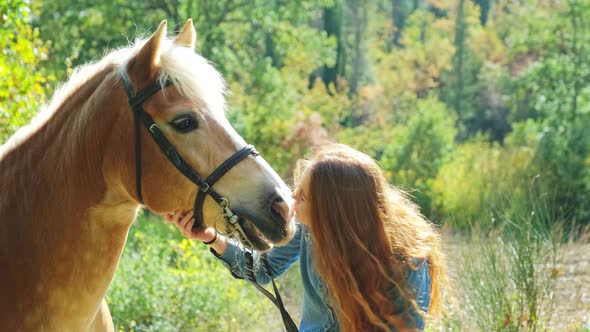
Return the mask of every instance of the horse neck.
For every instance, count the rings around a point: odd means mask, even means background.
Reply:
[[[0,312],[26,314],[34,329],[40,321],[54,320],[64,316],[64,321],[76,321],[76,316],[83,320],[87,314],[93,315],[111,281],[138,205],[118,194],[120,190],[107,181],[103,173],[105,152],[110,143],[114,124],[118,118],[117,106],[107,99],[113,83],[106,68],[79,88],[77,92],[64,101],[51,117],[30,136],[0,158],[0,254],[0,266],[4,267],[3,278],[7,279],[0,287],[5,300],[0,300]],[[3,307],[11,302],[11,310]],[[40,308],[32,313],[31,307]]]

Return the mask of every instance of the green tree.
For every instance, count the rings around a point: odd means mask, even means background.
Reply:
[[[447,109],[444,104],[432,97],[417,101],[415,112],[409,119],[406,127],[396,129],[401,132],[398,139],[387,145],[381,157],[381,166],[389,172],[392,183],[405,188],[413,195],[416,201],[422,208],[423,213],[430,217],[434,217],[432,207],[432,181],[436,176],[449,157],[454,147],[454,141],[457,133],[455,129],[455,119],[452,112]]]
[[[329,87],[331,86],[336,89],[338,88],[338,80],[343,78],[345,74],[346,52],[346,45],[344,28],[345,10],[345,5],[343,0],[335,0],[332,5],[323,9],[322,25],[322,30],[326,32],[327,36],[335,38],[337,43],[335,59],[332,66],[332,61],[311,73],[310,76],[309,89],[313,88],[316,80],[320,75],[325,85]]]
[[[455,50],[452,61],[452,70],[444,72],[442,77],[443,83],[442,91],[443,100],[452,107],[458,116],[459,140],[465,140],[470,136],[480,131],[486,131],[479,125],[482,119],[478,103],[479,87],[477,77],[479,73],[481,63],[476,57],[468,42],[471,28],[473,24],[469,19],[470,12],[468,11],[469,7],[464,0],[458,0],[454,12],[455,25],[454,30],[454,40],[453,42]]]
[[[540,32],[537,34],[524,35],[517,32],[511,41],[519,52],[513,55],[514,61],[519,63],[520,68],[512,83],[514,91],[510,99],[511,110],[514,121],[534,119],[537,124],[538,134],[541,138],[536,148],[535,163],[540,169],[541,178],[544,183],[546,192],[553,197],[555,208],[570,217],[584,223],[590,222],[590,210],[587,203],[590,198],[589,188],[581,179],[587,178],[590,172],[587,166],[587,161],[590,154],[590,135],[587,129],[590,125],[590,59],[588,55],[590,51],[590,23],[586,19],[590,14],[590,6],[589,2],[573,0],[549,6],[537,6],[536,1],[529,1],[526,7],[516,8],[512,20],[518,25],[518,30],[527,29]],[[530,20],[531,16],[535,18],[552,18],[541,24],[538,19]],[[526,57],[520,52],[525,52]]]
[[[59,81],[64,81],[76,66],[101,59],[109,49],[125,46],[138,35],[147,36],[166,15],[166,1],[149,0],[140,2],[136,1],[111,0],[107,1],[75,1],[69,0],[43,1],[33,0],[32,5],[37,13],[33,21],[34,27],[39,30],[41,39],[51,41],[51,48],[46,67],[55,74]],[[178,24],[180,22],[169,22]]]
[[[15,130],[29,122],[44,100],[45,85],[54,79],[51,75],[45,76],[40,67],[43,61],[47,56],[48,49],[47,44],[40,39],[38,30],[31,27],[29,22],[32,15],[30,6],[23,0],[8,0],[0,3],[0,49],[4,50],[0,54],[0,74],[3,78],[0,82],[0,144],[4,142],[13,134]]]

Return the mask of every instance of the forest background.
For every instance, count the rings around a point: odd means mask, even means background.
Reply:
[[[177,31],[187,18],[193,18],[198,32],[197,49],[219,69],[228,82],[229,119],[241,135],[256,147],[289,184],[295,162],[314,146],[329,140],[350,144],[376,158],[391,183],[407,190],[426,216],[445,233],[453,293],[448,295],[447,312],[442,320],[431,322],[429,330],[535,331],[540,330],[590,331],[590,248],[588,244],[590,207],[590,0],[235,0],[53,1],[0,0],[0,144],[28,122],[49,99],[57,86],[66,81],[76,66],[97,60],[111,50],[150,34],[163,18]],[[246,282],[235,280],[200,244],[182,239],[177,231],[146,211],[132,227],[122,261],[107,297],[116,323],[121,331],[249,330],[280,330],[279,313]],[[299,316],[301,287],[295,266],[279,283],[287,293],[289,308]]]

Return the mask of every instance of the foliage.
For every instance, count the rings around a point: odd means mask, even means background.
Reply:
[[[157,27],[163,12],[155,8],[155,4],[113,0],[100,2],[82,1],[33,1],[32,5],[38,14],[34,17],[33,24],[40,32],[40,37],[51,43],[47,67],[56,74],[58,82],[65,80],[75,67],[90,61],[98,61],[110,49],[116,48],[127,44],[129,39],[138,34],[145,37],[148,29]],[[136,15],[138,9],[146,9],[142,15]]]
[[[452,46],[452,39],[451,23],[448,19],[442,18],[438,19],[431,13],[416,10],[408,19],[402,37],[403,48],[388,50],[388,43],[382,43],[387,36],[391,27],[387,25],[375,27],[374,36],[370,41],[369,51],[371,60],[374,65],[375,79],[377,83],[373,85],[367,93],[370,97],[368,106],[375,114],[375,121],[389,121],[393,123],[405,123],[408,117],[414,112],[417,98],[428,96],[435,93],[440,84],[440,76],[442,71],[451,68]]]
[[[588,54],[590,50],[590,26],[584,19],[590,12],[590,6],[587,2],[570,1],[568,6],[556,5],[552,9],[557,13],[541,35],[518,39],[518,44],[527,49],[528,61],[536,59],[513,80],[514,92],[510,98],[513,109],[513,121],[518,121],[524,118],[534,118],[538,124],[540,140],[536,152],[535,161],[544,175],[545,186],[554,198],[554,205],[574,219],[587,222],[590,218],[590,211],[586,203],[590,197],[588,187],[580,180],[588,177],[589,169],[585,163],[590,153],[590,136],[586,129],[590,124],[590,87],[587,82],[590,78],[590,68]],[[542,29],[535,20],[531,29]],[[549,34],[552,31],[559,31],[559,38]],[[535,15],[539,15],[540,9],[535,9]],[[523,12],[518,12],[518,17],[522,18]]]
[[[274,75],[276,85],[267,85],[268,91],[251,96],[242,92],[243,86],[235,86],[231,99],[234,108],[230,114],[230,120],[247,141],[260,147],[263,156],[271,156],[271,165],[287,179],[296,160],[305,155],[310,147],[314,145],[314,140],[309,138],[315,135],[321,136],[324,128],[309,125],[311,116],[319,116],[322,125],[337,122],[341,115],[347,112],[349,102],[344,95],[339,94],[331,95],[325,93],[325,86],[319,81],[311,91],[304,93],[307,83],[303,80],[291,80],[288,76],[293,74],[284,71],[273,73],[269,70],[268,75]],[[338,126],[331,126],[336,131]],[[314,128],[321,132],[313,132]]]
[[[51,76],[45,77],[40,71],[40,66],[47,55],[48,45],[39,38],[39,31],[30,26],[31,8],[25,0],[10,0],[0,2],[0,48],[0,74],[3,78],[0,82],[0,144],[4,142],[20,127],[28,123],[44,100],[45,96],[45,84],[53,79]]]
[[[485,137],[480,137],[458,147],[450,158],[451,161],[442,166],[437,176],[433,182],[433,189],[434,203],[439,214],[446,216],[446,222],[456,229],[468,230],[473,227],[489,230],[495,226],[494,221],[498,216],[499,211],[509,207],[510,202],[507,198],[511,194],[533,179],[535,175],[529,168],[533,155],[533,151],[525,146],[516,146],[509,148],[503,148],[496,144],[487,142]]]
[[[423,100],[419,100],[415,106],[415,113],[410,116],[406,126],[399,128],[399,137],[384,149],[380,164],[389,175],[392,183],[410,190],[426,215],[431,215],[432,180],[436,177],[440,167],[445,163],[454,147],[454,140],[457,132],[454,126],[455,120],[453,114],[449,112],[443,103],[431,97]]]
[[[195,0],[161,0],[133,1],[113,0],[97,2],[85,1],[59,0],[61,1],[34,1],[33,4],[39,13],[34,22],[41,30],[42,39],[53,41],[52,60],[49,65],[55,72],[64,73],[79,65],[102,57],[105,50],[127,45],[134,36],[147,37],[162,19],[168,19],[171,27],[178,29],[184,20],[193,18],[199,35],[197,45],[202,54],[218,66],[222,73],[233,80],[235,75],[241,77],[242,73],[239,69],[254,70],[257,62],[270,58],[280,63],[281,56],[288,51],[284,48],[290,44],[285,36],[298,37],[297,31],[308,28],[301,23],[317,14],[314,7],[331,4],[326,0],[286,2],[279,7],[274,1],[262,0],[219,1]],[[244,48],[234,46],[247,42],[250,47]],[[320,36],[316,35],[307,35],[313,39]],[[63,39],[61,35],[66,35],[71,38]]]

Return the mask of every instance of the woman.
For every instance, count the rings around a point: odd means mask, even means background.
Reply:
[[[299,259],[304,292],[300,331],[412,331],[423,330],[425,313],[437,314],[441,306],[441,288],[445,279],[440,237],[429,222],[425,220],[413,203],[399,190],[389,186],[377,163],[368,156],[345,145],[333,144],[317,149],[309,159],[298,164],[293,208],[298,228],[294,238],[284,246],[274,248],[267,254],[272,270],[279,276]],[[212,229],[197,232],[191,231],[194,220],[191,213],[178,212],[167,217],[189,238],[199,239],[211,246],[212,251],[230,270],[235,277],[245,278],[244,252],[236,243],[216,234]],[[263,283],[271,281],[260,264],[255,264],[257,281]]]

